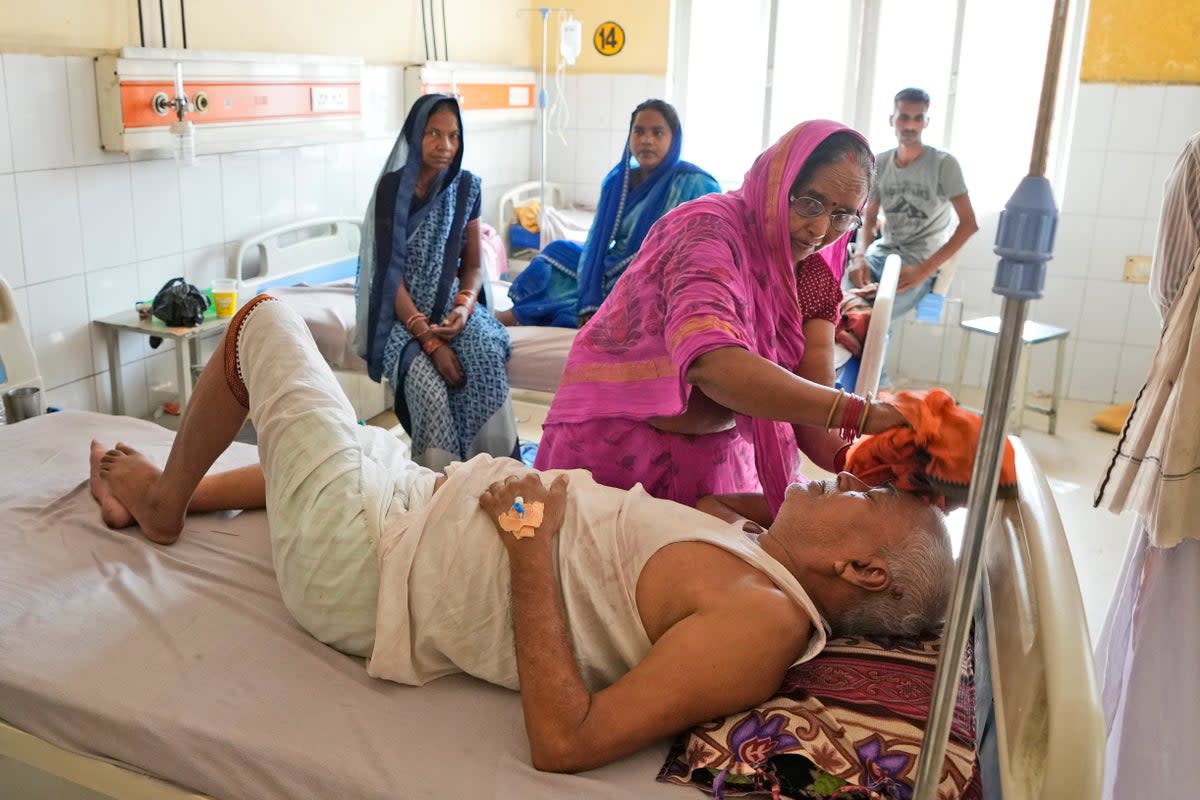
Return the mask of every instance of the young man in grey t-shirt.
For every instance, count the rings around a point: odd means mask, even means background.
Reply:
[[[870,191],[856,255],[852,259],[848,277],[855,288],[880,280],[886,256],[897,253],[903,261],[892,311],[893,321],[913,309],[932,288],[939,270],[979,228],[960,167],[953,155],[922,143],[921,135],[929,123],[930,96],[923,90],[909,87],[896,94],[891,119],[899,146],[877,155],[877,178]],[[880,236],[878,222],[881,209],[886,223]],[[956,215],[958,224],[947,234]]]

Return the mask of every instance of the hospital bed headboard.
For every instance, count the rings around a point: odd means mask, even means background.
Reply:
[[[33,347],[22,324],[13,293],[8,283],[0,276],[0,396],[9,391],[20,387],[31,386],[41,389],[40,395],[44,406],[44,388]]]
[[[343,217],[323,217],[299,221],[263,232],[243,241],[239,247],[232,266],[232,275],[245,293],[252,294],[276,286],[290,286],[302,283],[314,285],[355,278],[361,235],[361,221],[355,218]]]
[[[1090,642],[1076,574],[1054,498],[1045,477],[1022,441],[1014,436],[1019,498],[997,502],[985,541],[983,595],[1003,800],[1100,797],[1103,772],[1105,732]]]
[[[899,255],[893,254],[887,257],[877,288],[867,332],[862,349],[855,386],[855,393],[861,396],[868,392],[873,392],[877,390],[886,353],[887,337],[895,295],[902,263]]]
[[[498,203],[497,228],[503,234],[508,225],[515,220],[515,208],[532,200],[540,199],[541,185],[540,181],[530,181],[515,185],[501,196]],[[561,208],[564,202],[562,189],[557,183],[545,182],[546,201],[549,206]]]

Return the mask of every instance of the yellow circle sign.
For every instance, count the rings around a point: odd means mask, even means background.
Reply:
[[[621,25],[612,21],[607,21],[598,26],[593,37],[595,49],[603,56],[612,56],[617,54],[623,49],[625,42],[625,33]]]

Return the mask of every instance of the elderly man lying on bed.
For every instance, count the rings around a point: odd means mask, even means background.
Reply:
[[[772,528],[759,534],[693,509],[649,497],[639,486],[627,491],[600,486],[584,471],[534,473],[513,460],[481,455],[440,475],[408,461],[402,444],[383,428],[361,426],[299,316],[283,303],[260,297],[240,311],[198,382],[163,470],[125,444],[108,451],[92,442],[92,487],[108,525],[137,524],[149,539],[167,545],[180,535],[186,511],[266,506],[278,579],[286,606],[305,630],[338,650],[369,657],[370,675],[416,685],[459,671],[520,691],[533,763],[542,770],[579,771],[602,765],[697,723],[749,707],[774,695],[789,667],[818,653],[827,631],[912,634],[942,619],[949,592],[953,560],[940,511],[892,489],[871,489],[845,472],[833,481],[793,486]],[[258,434],[260,465],[204,477],[239,430],[248,412]]]

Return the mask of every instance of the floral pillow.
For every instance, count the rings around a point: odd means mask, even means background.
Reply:
[[[695,727],[677,738],[658,777],[660,781],[695,786],[717,798],[761,794],[805,800],[910,800],[933,687],[940,635],[930,634],[918,639],[841,638],[832,640],[816,659],[790,669],[777,696],[757,707]],[[938,795],[939,800],[978,800],[982,796],[975,755],[973,646],[968,644]]]

